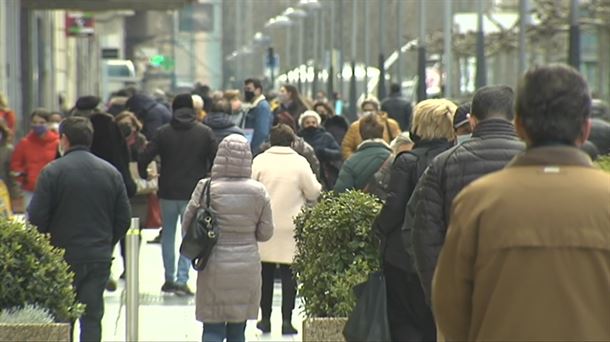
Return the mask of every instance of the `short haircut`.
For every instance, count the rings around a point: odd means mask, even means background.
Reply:
[[[51,114],[50,111],[47,110],[43,108],[38,108],[34,110],[33,111],[30,116],[30,120],[31,120],[36,116],[43,118],[44,120],[48,122],[50,118]]]
[[[244,85],[250,84],[254,84],[253,85],[255,89],[260,89],[262,92],[263,90],[262,82],[258,79],[254,78],[249,78],[244,81]]]
[[[67,138],[71,146],[83,146],[90,147],[93,139],[93,135],[94,131],[93,127],[89,119],[84,117],[77,117],[71,116],[62,121],[59,129],[60,135],[65,135]]]
[[[363,140],[383,138],[384,127],[377,113],[368,113],[363,116],[359,121],[359,132]]]
[[[401,92],[401,85],[397,83],[392,83],[390,86],[390,93],[397,93]]]
[[[230,103],[227,99],[221,98],[213,100],[211,107],[211,112],[218,113],[231,113],[231,107]]]
[[[294,132],[291,127],[285,124],[279,124],[271,128],[270,137],[270,142],[271,146],[291,146],[294,141],[295,137],[294,136]]]
[[[510,121],[514,119],[514,92],[509,86],[501,85],[496,86],[486,86],[477,90],[472,100],[471,110],[470,114],[480,121],[493,117],[498,117],[506,119]]]
[[[366,104],[373,104],[378,112],[380,108],[380,103],[378,99],[375,97],[371,95],[368,95],[363,101],[360,106],[361,109],[363,110]]]
[[[421,139],[431,140],[432,139],[442,139],[453,140],[455,136],[453,125],[453,116],[457,108],[454,103],[446,99],[429,99],[420,102],[415,106],[413,116],[412,132]]]
[[[231,90],[226,90],[223,95],[223,97],[229,101],[236,100],[240,100],[240,93],[239,91],[234,89],[229,89]]]
[[[139,132],[143,129],[143,125],[137,118],[133,112],[127,111],[123,111],[117,115],[113,120],[117,123],[127,118],[131,121],[133,127]]]
[[[517,118],[533,145],[538,145],[548,143],[564,143],[572,145],[581,135],[582,124],[589,118],[591,110],[591,97],[587,83],[580,73],[571,67],[560,64],[553,64],[529,69],[520,81],[517,92],[516,107]]]

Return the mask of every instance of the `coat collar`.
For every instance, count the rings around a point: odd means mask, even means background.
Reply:
[[[296,154],[292,147],[288,146],[271,146],[266,152],[266,153],[279,154]]]
[[[390,147],[385,140],[376,138],[378,139],[371,139],[365,140],[357,146],[357,151],[371,147],[384,147],[389,150],[391,151]]]
[[[496,136],[504,136],[517,137],[517,135],[513,124],[507,120],[501,119],[491,118],[479,122],[475,128],[472,135],[474,137],[480,137],[482,138]]]
[[[589,156],[576,147],[568,146],[555,145],[553,146],[545,146],[529,148],[524,152],[516,156],[506,167],[536,166],[570,166],[593,167],[592,162]]]

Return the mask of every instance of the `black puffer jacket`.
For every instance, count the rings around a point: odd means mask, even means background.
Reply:
[[[513,126],[510,122],[499,119],[489,119],[481,122],[476,126],[471,139],[439,155],[430,165],[421,178],[408,204],[403,239],[412,241],[408,253],[414,256],[417,270],[429,304],[431,282],[437,259],[443,244],[448,224],[452,201],[459,192],[470,183],[480,177],[503,168],[516,155],[524,150],[525,146],[517,137]]]
[[[152,140],[153,137],[158,128],[171,121],[172,116],[171,112],[163,105],[155,101],[152,97],[142,94],[136,94],[127,100],[126,105],[127,109],[135,114],[140,121],[142,122],[143,126],[142,132],[149,141]]]
[[[342,116],[334,115],[323,122],[324,128],[334,137],[336,142],[341,146],[343,139],[349,128],[349,124],[347,120]]]
[[[323,128],[319,127],[317,128],[300,129],[299,134],[308,144],[312,146],[320,163],[320,173],[325,189],[331,189],[334,187],[341,165],[341,161],[342,157],[339,144],[335,141],[334,137]]]
[[[386,201],[379,214],[373,224],[373,228],[380,236],[382,240],[382,246],[385,262],[409,272],[415,272],[413,262],[408,259],[401,237],[401,228],[405,215],[405,208],[419,178],[434,157],[451,147],[452,143],[443,139],[436,140],[423,140],[416,143],[412,151],[399,154],[393,162]]]
[[[231,115],[220,112],[214,113],[209,113],[202,122],[211,128],[214,134],[217,145],[226,137],[231,134],[238,134],[244,136],[243,130],[236,126],[232,120]]]
[[[387,113],[389,117],[397,121],[399,124],[402,131],[409,131],[411,122],[412,108],[411,103],[399,93],[393,93],[395,94],[390,94],[390,96],[382,101],[381,106],[381,110]]]
[[[149,164],[158,154],[161,158],[161,166],[158,195],[160,199],[176,200],[189,200],[194,189],[200,179],[205,178],[211,168],[217,148],[214,134],[210,128],[196,121],[194,109],[189,108],[182,108],[175,111],[171,122],[159,128],[138,159],[138,167],[141,178],[147,178],[147,168]]]

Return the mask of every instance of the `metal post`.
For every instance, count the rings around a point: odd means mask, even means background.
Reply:
[[[385,8],[386,1],[381,1],[379,8],[379,67],[380,75],[379,73],[378,92],[377,96],[379,100],[383,100],[386,96],[385,75],[385,60],[384,53],[385,47],[384,42],[386,37],[385,35],[386,31]]]
[[[303,93],[302,80],[304,76],[302,72],[302,68],[301,68],[304,62],[304,34],[305,18],[302,18],[299,22],[299,36],[298,59],[298,88],[300,93]]]
[[[427,96],[426,75],[426,31],[425,33],[426,25],[426,1],[422,0],[419,0],[419,27],[418,50],[418,78],[417,95],[418,101],[426,100]]]
[[[126,297],[126,341],[138,341],[138,324],[139,302],[139,249],[140,239],[139,218],[131,218],[131,225],[126,235],[126,250],[127,258],[126,281],[127,292]]]
[[[339,61],[338,70],[339,80],[339,84],[338,88],[341,99],[345,98],[343,92],[344,88],[343,69],[345,61],[344,58],[344,25],[344,0],[339,0],[339,45]]]
[[[477,89],[486,85],[487,81],[486,67],[485,52],[485,37],[483,23],[483,0],[477,0],[477,28],[476,51],[476,71],[475,86]]]
[[[365,44],[364,49],[365,55],[364,72],[365,70],[364,77],[364,92],[365,96],[368,96],[368,82],[369,78],[368,71],[368,67],[370,64],[370,21],[369,15],[370,5],[371,1],[366,1],[364,4],[363,14],[364,22],[364,42]]]
[[[519,5],[519,73],[523,74],[527,68],[527,47],[526,32],[529,25],[529,0],[520,0]]]
[[[357,117],[357,98],[356,100],[357,92],[356,74],[355,70],[356,66],[357,50],[357,30],[358,26],[357,15],[357,1],[352,1],[352,36],[351,55],[352,53],[351,70],[352,72],[350,80],[350,97],[349,101],[350,105],[350,120],[355,121]]]
[[[177,34],[177,18],[176,20],[177,13],[175,10],[171,15],[171,26],[172,43],[171,48],[172,60],[174,61],[174,65],[171,76],[171,84],[172,92],[175,92],[177,87],[177,79],[175,62],[176,60],[176,56]]]
[[[402,76],[401,72],[402,56],[401,48],[402,48],[402,5],[403,1],[397,1],[396,4],[397,21],[396,40],[396,44],[397,48],[398,56],[396,63],[396,83],[402,86]]]
[[[327,93],[330,100],[334,91],[335,70],[334,66],[335,60],[335,37],[336,33],[335,18],[335,3],[334,1],[330,3],[331,13],[330,18],[331,16],[330,25],[330,59],[328,75]]]
[[[453,80],[452,67],[453,58],[452,47],[452,29],[453,25],[452,4],[452,0],[444,0],[444,17],[445,15],[443,32],[444,34],[444,71],[445,75],[444,86],[445,94],[443,95],[447,98],[451,98],[453,96],[452,85]]]
[[[319,33],[320,33],[319,27],[320,19],[317,10],[312,10],[313,22],[314,27],[313,28],[313,45],[312,50],[313,56],[312,60],[313,66],[312,64],[314,75],[311,87],[311,98],[314,98],[318,88],[317,84],[318,80],[317,74],[318,56]]]
[[[580,64],[580,41],[579,12],[579,0],[570,0],[570,13],[569,44],[569,64],[575,68],[579,70]]]

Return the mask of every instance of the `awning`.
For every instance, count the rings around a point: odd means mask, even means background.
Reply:
[[[196,0],[22,0],[23,6],[30,9],[46,10],[59,9],[86,11],[98,11],[121,10],[160,10],[158,11],[179,9],[188,4]]]

